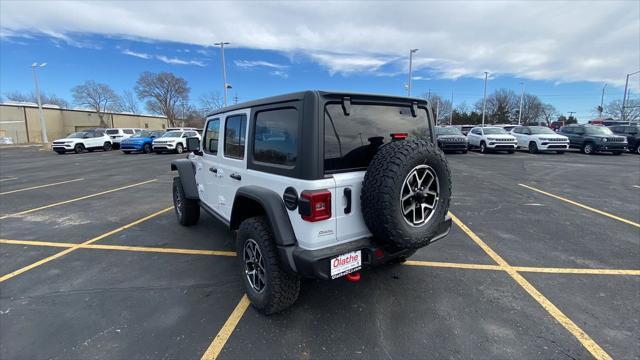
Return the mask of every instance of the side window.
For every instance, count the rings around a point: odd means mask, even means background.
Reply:
[[[226,118],[225,134],[224,153],[225,157],[235,158],[240,159],[244,159],[246,124],[246,115],[234,115]]]
[[[523,133],[523,128],[516,128],[512,131],[515,133],[519,133],[517,134]]]
[[[125,129],[122,131],[126,134],[127,134],[131,135],[135,133],[134,132],[132,129]]]
[[[286,109],[269,110],[258,112],[256,116],[253,154],[256,161],[280,165],[290,166],[294,166],[297,158],[298,142],[298,111],[294,108],[284,108]]]
[[[217,155],[218,151],[219,130],[220,120],[216,118],[209,121],[206,128],[204,137],[203,146],[203,151],[213,155]]]

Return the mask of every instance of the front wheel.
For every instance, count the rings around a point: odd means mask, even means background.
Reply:
[[[179,223],[184,226],[190,226],[195,224],[198,222],[200,215],[200,209],[197,200],[186,198],[180,177],[174,177],[173,182],[173,195],[174,209]]]
[[[639,155],[640,155],[640,144],[639,144],[637,145],[636,145],[635,149],[635,153]]]
[[[77,154],[79,154],[83,152],[84,150],[84,146],[81,144],[76,144],[74,147],[74,152]]]
[[[151,145],[149,144],[144,144],[143,149],[143,153],[147,154],[151,152],[152,150]]]
[[[538,149],[537,144],[536,142],[531,142],[529,145],[529,152],[532,154],[536,154],[538,153]]]
[[[486,153],[487,151],[486,145],[484,141],[480,143],[480,152],[482,153]]]
[[[103,151],[110,151],[112,148],[112,144],[109,142],[105,142],[103,146]]]
[[[593,144],[589,143],[585,143],[582,147],[582,152],[585,154],[590,155],[594,153],[595,152],[594,149]]]
[[[239,227],[237,239],[237,256],[241,270],[241,274],[246,293],[252,304],[259,311],[267,315],[279,312],[289,307],[297,300],[300,289],[300,279],[295,275],[284,270],[280,264],[273,235],[267,220],[263,216],[245,219]]]
[[[184,149],[183,145],[179,143],[178,145],[177,143],[175,150],[177,154],[182,154],[184,150]]]

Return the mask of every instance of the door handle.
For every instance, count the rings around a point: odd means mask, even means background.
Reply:
[[[347,200],[346,205],[344,209],[344,213],[348,215],[351,211],[352,205],[352,195],[351,197],[352,192],[350,188],[345,188],[343,193]]]
[[[231,176],[230,177],[236,180],[241,180],[241,175],[237,173],[233,173],[229,175]]]
[[[214,173],[217,173],[218,171],[218,169],[213,167],[210,167],[209,170],[210,171]]]

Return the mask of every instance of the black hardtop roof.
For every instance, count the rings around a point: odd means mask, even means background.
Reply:
[[[429,103],[426,99],[411,97],[407,97],[391,95],[366,93],[333,91],[307,90],[258,99],[221,108],[207,115],[207,117],[214,115],[236,110],[237,110],[271,104],[304,99],[307,96],[312,96],[316,95],[322,97],[345,97],[368,98],[376,98],[382,100],[387,100],[403,102],[411,101],[426,105]]]

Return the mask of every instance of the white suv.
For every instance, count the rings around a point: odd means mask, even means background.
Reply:
[[[199,139],[201,138],[197,131],[193,130],[189,130],[185,131],[181,130],[174,130],[172,131],[168,131],[158,138],[154,139],[152,143],[152,147],[153,151],[159,154],[163,152],[170,151],[180,154],[187,148],[187,138],[194,137]]]
[[[506,151],[511,154],[514,153],[517,146],[517,142],[516,138],[507,132],[501,127],[475,127],[467,133],[467,137],[469,148],[478,148],[482,154],[491,151]]]
[[[55,140],[52,143],[52,148],[56,153],[61,154],[72,151],[76,153],[81,153],[87,150],[90,152],[99,149],[106,151],[110,151],[112,148],[111,138],[105,134],[105,129],[89,129],[69,134],[67,137]]]
[[[134,128],[110,128],[105,130],[106,134],[109,135],[114,146],[114,147],[118,148],[122,140],[126,139],[138,132],[142,131],[142,129]]]
[[[517,139],[518,147],[521,148],[528,149],[529,152],[533,154],[544,151],[555,151],[560,154],[569,148],[569,139],[565,136],[557,134],[550,128],[543,126],[521,126],[513,129],[510,133]]]
[[[447,215],[451,193],[450,173],[442,151],[435,145],[435,128],[430,104],[423,99],[359,94],[306,91],[254,101],[221,109],[207,117],[202,142],[195,138],[188,138],[188,150],[194,152],[185,159],[174,160],[170,168],[179,172],[173,183],[174,208],[179,222],[185,226],[197,224],[202,209],[237,233],[236,252],[245,290],[254,307],[266,314],[277,312],[293,304],[298,296],[301,278],[360,280],[360,269],[404,260],[420,248],[446,236],[451,228],[451,220]]]

